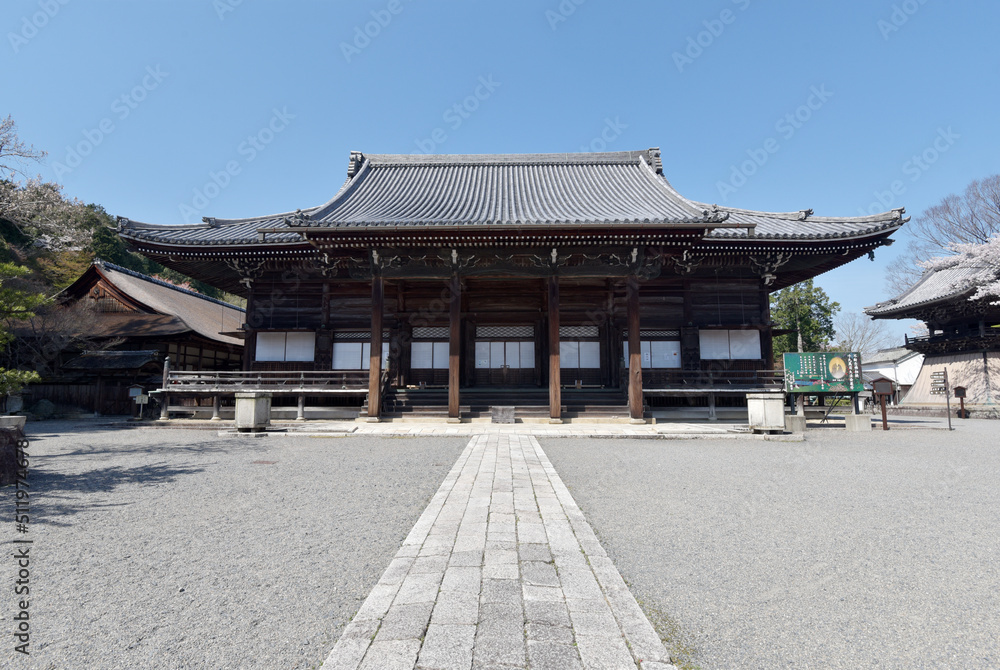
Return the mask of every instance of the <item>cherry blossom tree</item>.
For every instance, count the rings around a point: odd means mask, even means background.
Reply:
[[[950,194],[912,220],[904,229],[911,238],[906,250],[887,269],[887,282],[891,291],[898,295],[914,284],[922,274],[921,264],[944,254],[958,253],[954,245],[970,245],[985,244],[1000,234],[1000,174],[972,181],[962,194]]]
[[[926,270],[941,270],[956,267],[967,269],[969,274],[963,275],[962,286],[968,286],[976,289],[969,299],[976,300],[991,298],[992,304],[1000,304],[1000,233],[982,244],[952,244],[948,248],[952,255],[935,258],[919,264]]]

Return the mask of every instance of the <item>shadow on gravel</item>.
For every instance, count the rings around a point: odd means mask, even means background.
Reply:
[[[46,458],[54,458],[63,459],[71,457],[88,457],[98,455],[174,454],[185,454],[196,453],[200,454],[219,453],[227,453],[235,449],[251,451],[253,446],[264,447],[268,445],[253,443],[248,444],[222,438],[211,441],[183,444],[172,443],[168,440],[155,444],[127,445],[118,446],[92,445],[83,444],[77,449],[70,451],[64,451],[57,454],[35,457],[40,461]]]
[[[100,494],[110,493],[125,484],[154,485],[171,482],[182,476],[200,473],[205,468],[177,466],[162,464],[152,464],[133,468],[113,467],[69,474],[56,472],[49,472],[42,469],[32,471],[30,481],[37,496],[31,508],[31,522],[63,526],[71,525],[65,518],[78,513],[125,506],[131,503],[107,503]]]

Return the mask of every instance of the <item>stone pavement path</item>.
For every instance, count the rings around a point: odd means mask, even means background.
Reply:
[[[329,655],[322,669],[390,670],[395,668],[436,670],[493,668],[665,670],[672,667],[667,652],[533,435],[487,434],[472,438],[391,563]]]

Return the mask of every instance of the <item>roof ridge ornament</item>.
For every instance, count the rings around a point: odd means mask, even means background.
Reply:
[[[658,175],[663,175],[663,166],[661,156],[661,151],[659,147],[653,147],[648,150],[647,153],[649,157],[651,166]]]
[[[808,209],[803,209],[798,212],[798,221],[804,221],[810,216],[814,215],[814,210],[810,208]]]
[[[348,173],[348,179],[353,178],[358,172],[361,165],[365,159],[364,154],[360,151],[351,151],[350,153]]]

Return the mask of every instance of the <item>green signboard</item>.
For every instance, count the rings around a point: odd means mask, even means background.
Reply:
[[[860,354],[855,352],[847,353],[810,353],[783,353],[785,390],[790,393],[854,393],[863,391]]]

